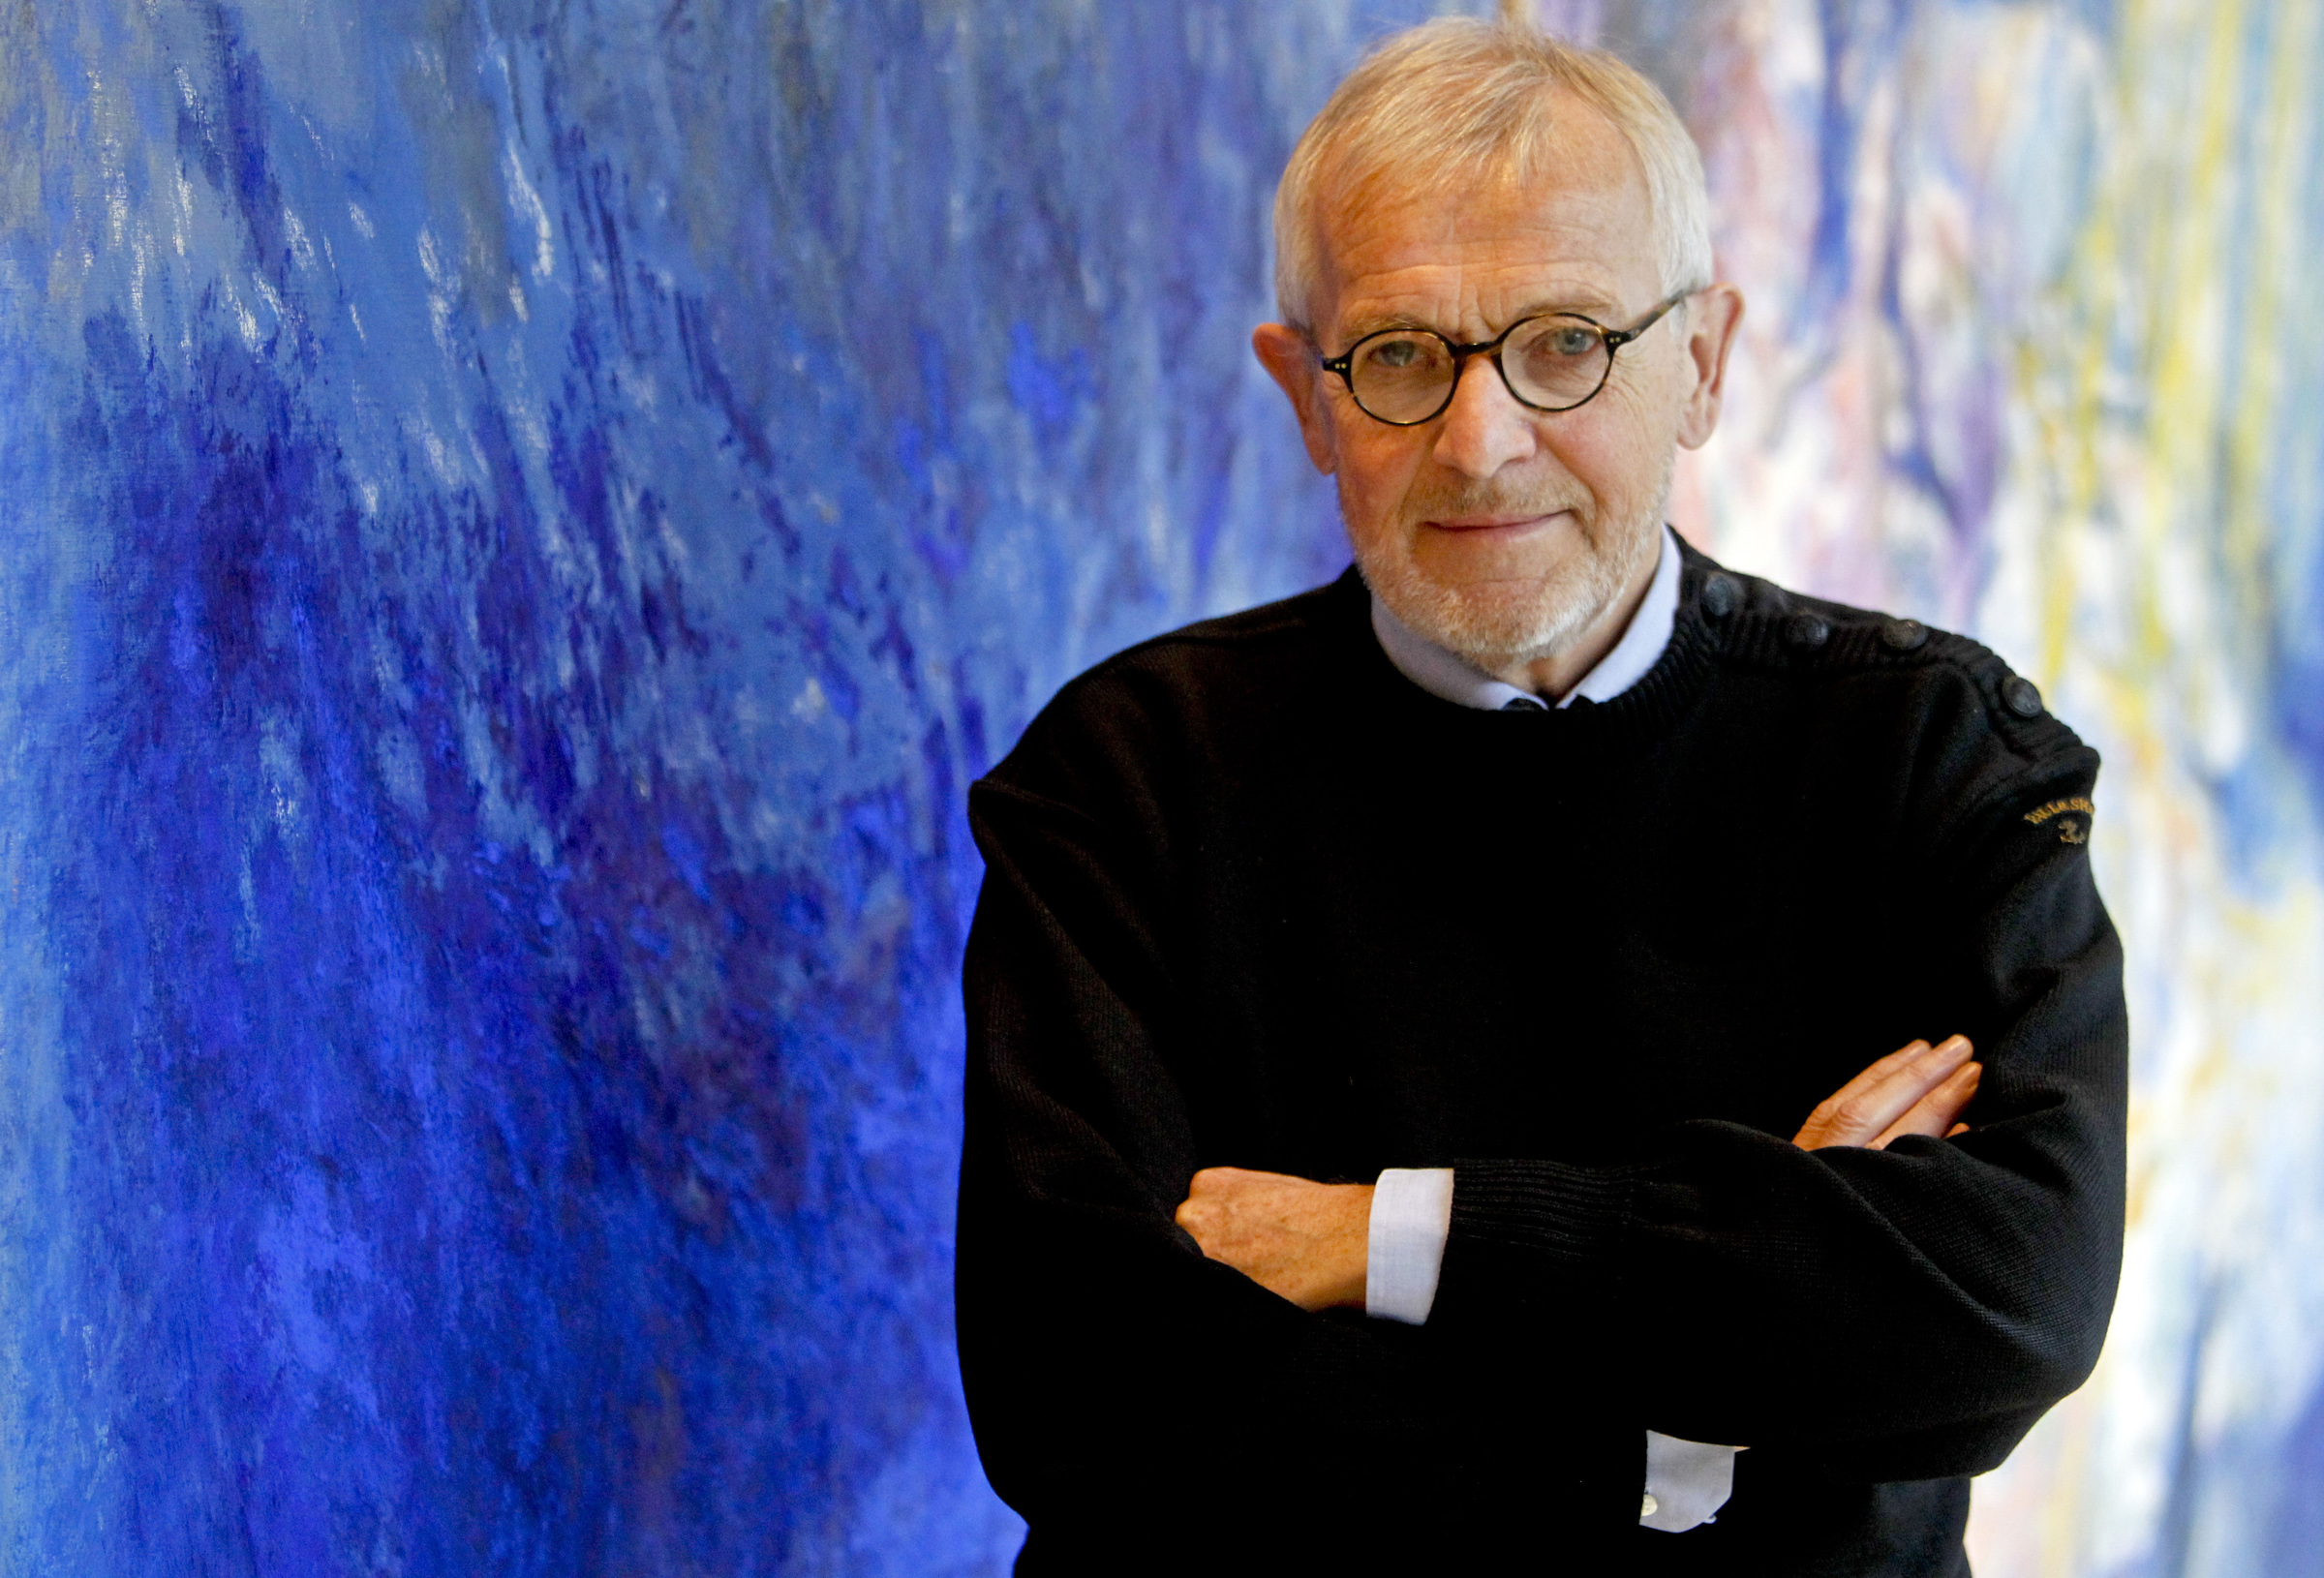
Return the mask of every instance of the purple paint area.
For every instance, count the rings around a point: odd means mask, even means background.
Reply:
[[[2324,1578],[2324,1386],[2319,1386],[2294,1427],[2275,1451],[2278,1472],[2269,1476],[2279,1483],[2278,1501],[2270,1533],[2264,1571],[2266,1578]]]
[[[0,15],[0,1573],[987,1573],[1004,1568],[1019,1528],[984,1486],[957,1393],[948,1288],[961,1062],[957,957],[979,875],[961,798],[1064,678],[1157,628],[1317,583],[1344,561],[1329,498],[1246,344],[1269,308],[1266,229],[1274,178],[1299,130],[1365,42],[1432,9],[1421,0],[1174,3],[417,0],[58,0]],[[1875,337],[1897,377],[1814,473],[1819,495],[1859,463],[1939,529],[1901,547],[1865,525],[1818,589],[1966,620],[1988,584],[2013,394],[2005,342],[2037,295],[2068,289],[2097,126],[2061,90],[2023,170],[1968,158],[1960,103],[1913,76],[1947,21],[2041,13],[2103,45],[2113,6],[1881,0],[1774,11],[1667,0],[1544,1],[1655,70],[1706,137],[1798,131],[1732,228],[1752,261],[1767,384],[1802,406]],[[2154,1559],[2186,1570],[2314,1572],[2317,1405],[2286,1438],[2182,1441]],[[2287,419],[2269,474],[2276,588],[2254,709],[2296,772],[2324,786],[2323,450]],[[2288,837],[2274,758],[2212,787],[2233,847],[2259,872]],[[1949,258],[1972,313],[1911,288],[1926,215],[1870,191],[1957,194],[1975,245]],[[2324,360],[2284,354],[2286,410],[2324,410]],[[2222,293],[2233,345],[2265,345],[2255,304]],[[1720,442],[1777,444],[1782,413],[1759,410]],[[2205,1566],[2207,1530],[2232,1525],[2249,1561]]]

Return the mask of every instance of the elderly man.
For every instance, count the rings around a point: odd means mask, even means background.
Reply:
[[[1294,154],[1275,212],[1281,316],[1254,340],[1339,496],[1358,567],[1329,588],[1133,648],[1069,684],[970,800],[988,869],[965,971],[971,1049],[958,1274],[963,1374],[990,1476],[1032,1526],[1020,1572],[1233,1571],[1961,1574],[1970,1475],[1992,1467],[2094,1364],[2112,1299],[2122,1232],[2125,1029],[2118,947],[2086,861],[2095,757],[1993,655],[1967,639],[1785,592],[1712,564],[1662,524],[1676,447],[1711,437],[1742,301],[1712,279],[1698,158],[1661,95],[1614,59],[1481,23],[1439,22],[1391,42],[1344,83]]]

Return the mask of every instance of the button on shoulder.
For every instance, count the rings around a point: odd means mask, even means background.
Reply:
[[[1744,601],[1743,589],[1733,577],[1724,572],[1717,572],[1706,578],[1700,597],[1701,605],[1706,615],[1717,620],[1725,620],[1736,611]]]

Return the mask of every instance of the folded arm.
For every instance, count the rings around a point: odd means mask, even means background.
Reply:
[[[1543,1160],[1478,1160],[1459,1164],[1433,1324],[1468,1343],[1522,1343],[1543,1312],[1636,1381],[1646,1422],[1691,1440],[1769,1443],[1822,1457],[1852,1477],[1921,1478],[1978,1472],[1999,1462],[2044,1408],[2079,1383],[2095,1361],[2111,1305],[2121,1248],[2125,1029],[2118,943],[2090,881],[2085,850],[2009,813],[1986,818],[1949,926],[1951,978],[1987,1048],[1980,1063],[1963,1039],[1912,1044],[1871,1066],[1814,1111],[1789,1142],[1737,1124],[1697,1120],[1648,1133],[1617,1166],[1581,1167]],[[1367,1192],[1220,1168],[1198,1175],[1177,1218],[1206,1249],[1305,1308],[1362,1302]],[[1911,1386],[1850,1384],[1840,1377],[1911,1377]]]
[[[1208,1258],[1228,1264],[1277,1295],[1309,1310],[1366,1306],[1371,1284],[1369,1251],[1379,1229],[1372,1211],[1376,1186],[1325,1183],[1266,1171],[1220,1166],[1197,1171],[1174,1216]],[[1946,1138],[1968,1132],[1969,1124],[1957,1121],[1973,1098],[1982,1071],[1966,1037],[1955,1036],[1936,1045],[1918,1040],[1875,1062],[1814,1110],[1792,1140],[1804,1150],[1846,1145],[1879,1150],[1907,1135]],[[1423,1249],[1430,1259],[1441,1259],[1445,1237],[1440,1224]]]
[[[1344,1511],[1333,1526],[1353,1538],[1370,1524],[1361,1513],[1382,1496],[1451,1506],[1540,1463],[1459,1422],[1476,1379],[1409,1327],[1311,1314],[1204,1253],[1173,1214],[1199,1158],[1180,1071],[1164,1056],[1177,993],[1145,921],[1161,903],[1138,890],[1135,855],[1105,847],[1106,833],[1071,807],[983,785],[971,804],[989,870],[966,957],[970,1055],[956,1282],[961,1365],[981,1451],[995,1488],[1039,1527],[1143,1516],[1124,1501],[1199,1503],[1203,1528],[1318,1528],[1315,1516],[1285,1522],[1286,1504]],[[1635,1512],[1641,1450],[1634,1433],[1578,1419],[1544,1453],[1587,1462],[1547,1481],[1570,1509],[1600,1502],[1608,1526]],[[1315,1289],[1309,1304],[1340,1303],[1350,1290]],[[1443,1449],[1415,1461],[1414,1440],[1442,1441]]]
[[[2121,1253],[2126,1039],[2119,944],[2092,885],[2085,847],[2020,814],[2026,802],[2089,788],[2021,782],[1938,846],[1932,868],[1946,874],[1935,962],[1964,1023],[1976,1031],[1980,1066],[1971,1131],[1940,1139],[1924,1125],[1881,1146],[1814,1143],[1833,1121],[1875,1122],[1882,1103],[1857,1097],[1820,1107],[1798,1144],[1728,1121],[1686,1121],[1645,1134],[1615,1167],[1490,1160],[1459,1164],[1441,1288],[1431,1322],[1484,1335],[1505,1328],[1509,1311],[1581,1301],[1609,1352],[1626,1355],[1648,1424],[1694,1441],[1745,1441],[1812,1457],[1848,1477],[1906,1480],[1976,1472],[1996,1465],[2044,1409],[2080,1383],[2095,1361],[2111,1307]]]

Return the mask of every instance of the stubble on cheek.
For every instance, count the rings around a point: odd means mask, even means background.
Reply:
[[[1368,585],[1406,626],[1488,671],[1555,652],[1591,625],[1641,568],[1654,548],[1676,459],[1670,457],[1650,498],[1628,518],[1606,518],[1589,494],[1569,479],[1563,487],[1492,485],[1453,488],[1418,483],[1393,506],[1363,518],[1355,513],[1363,503],[1342,486],[1342,505],[1360,566]],[[1428,520],[1490,515],[1548,516],[1564,512],[1567,518],[1522,533],[1457,533],[1427,526]],[[1354,524],[1361,517],[1373,523],[1361,531]]]

